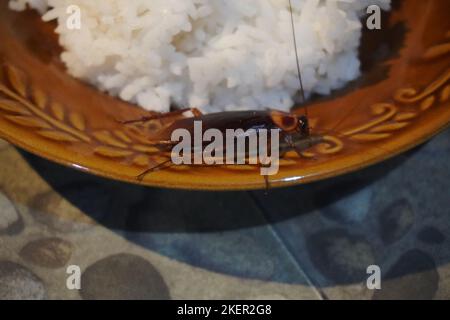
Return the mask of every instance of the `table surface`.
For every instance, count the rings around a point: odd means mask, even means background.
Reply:
[[[450,229],[450,131],[445,131],[425,145],[404,155],[353,174],[317,183],[285,189],[273,190],[267,195],[262,192],[233,192],[221,193],[165,190],[135,186],[96,177],[57,165],[17,149],[5,142],[0,143],[0,298],[23,298],[90,299],[94,298],[157,299],[385,299],[389,298],[416,299],[450,299],[450,243],[447,235]],[[381,290],[371,290],[366,286],[368,265],[379,265],[382,275]],[[69,290],[66,285],[68,265],[78,265],[81,271],[81,290]]]

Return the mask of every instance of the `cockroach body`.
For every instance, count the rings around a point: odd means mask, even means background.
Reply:
[[[295,142],[301,140],[307,140],[311,137],[308,119],[306,116],[299,116],[294,114],[271,110],[263,111],[244,111],[222,112],[203,115],[195,108],[194,117],[188,117],[177,120],[161,130],[157,135],[159,141],[170,141],[173,130],[181,128],[185,129],[193,135],[194,131],[194,123],[199,120],[202,124],[204,132],[209,129],[217,129],[225,136],[227,130],[236,130],[241,129],[246,132],[251,129],[257,132],[262,129],[268,130],[277,129],[280,133],[280,145],[283,144],[283,149],[295,146]]]
[[[222,112],[209,114],[202,114],[197,108],[189,109],[180,110],[170,113],[154,115],[135,120],[127,121],[123,122],[123,124],[143,123],[147,122],[173,118],[175,119],[155,133],[149,141],[153,145],[159,149],[162,153],[171,153],[172,149],[180,142],[172,140],[172,133],[178,129],[183,129],[190,133],[191,138],[195,136],[195,122],[201,122],[203,133],[209,129],[214,129],[220,131],[225,138],[227,130],[241,130],[246,133],[252,131],[257,134],[263,129],[268,131],[275,130],[279,131],[279,154],[281,159],[288,151],[294,151],[300,156],[302,156],[302,152],[323,141],[322,135],[312,135],[310,131],[308,116],[304,115],[300,115],[272,110]],[[137,178],[141,180],[146,175],[152,172],[168,167],[172,166],[171,159],[147,170]],[[183,115],[190,111],[194,116],[177,118],[180,114]],[[211,142],[202,142],[204,147]]]

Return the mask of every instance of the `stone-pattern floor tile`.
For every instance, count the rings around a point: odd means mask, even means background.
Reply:
[[[256,191],[254,195],[269,220],[278,221],[283,217],[287,220],[275,223],[275,229],[313,283],[329,298],[384,299],[398,298],[415,299],[449,298],[440,289],[442,268],[450,268],[450,243],[446,235],[450,233],[450,196],[450,131],[446,131],[421,148],[408,154],[347,176],[310,185],[281,190],[275,190],[268,196]],[[382,290],[367,290],[368,265],[380,265],[382,276]]]
[[[0,291],[0,298],[110,299],[228,299],[319,299],[316,290],[309,285],[302,272],[272,231],[248,193],[201,193],[178,192],[175,197],[171,191],[136,187],[98,178],[67,169],[9,147],[0,152],[0,209],[0,284],[9,283],[8,294]],[[82,271],[80,291],[67,289],[66,283],[68,276],[65,269],[70,265],[78,265]]]
[[[446,131],[421,148],[408,154],[347,176],[298,187],[270,191],[269,195],[259,192],[208,193],[144,188],[98,178],[61,167],[4,144],[0,145],[0,298],[61,299],[96,299],[100,298],[139,299],[345,299],[349,298],[364,299],[450,299],[450,246],[448,236],[450,229],[450,196],[450,131]],[[368,265],[380,265],[382,275],[381,290],[369,290],[366,285]],[[70,265],[78,265],[81,270],[81,290],[69,290],[66,285],[68,275],[65,268]]]

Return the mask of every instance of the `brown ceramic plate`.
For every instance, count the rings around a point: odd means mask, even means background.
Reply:
[[[450,119],[450,0],[409,0],[395,2],[393,12],[384,18],[383,31],[365,32],[362,46],[363,76],[345,89],[326,98],[313,100],[308,107],[315,128],[336,128],[327,137],[327,142],[312,150],[307,154],[311,159],[290,155],[282,161],[279,174],[271,178],[271,186],[285,186],[318,180],[357,170],[384,160],[422,143],[446,127]],[[33,153],[68,166],[110,178],[131,182],[137,182],[135,177],[158,159],[139,129],[121,126],[114,119],[130,119],[143,114],[138,108],[105,95],[66,74],[59,57],[60,49],[53,31],[54,25],[43,23],[35,12],[16,13],[6,9],[7,0],[0,0],[0,56],[2,67],[0,77],[0,135],[11,142]],[[247,166],[222,166],[218,167],[176,167],[149,175],[142,183],[146,185],[176,188],[221,190],[264,188],[264,183],[258,168]]]

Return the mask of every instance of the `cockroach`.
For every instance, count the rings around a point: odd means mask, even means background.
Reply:
[[[178,142],[172,142],[171,137],[174,130],[182,128],[189,131],[193,136],[194,124],[195,121],[201,121],[203,126],[203,130],[213,129],[217,129],[225,135],[227,129],[241,129],[245,131],[253,129],[257,132],[262,129],[269,131],[273,129],[278,130],[280,139],[279,144],[279,154],[282,159],[287,152],[294,151],[301,157],[304,151],[322,142],[324,138],[322,135],[316,135],[311,133],[307,109],[303,115],[272,110],[246,111],[233,111],[204,114],[196,108],[188,108],[164,114],[160,114],[145,116],[139,119],[120,122],[125,125],[140,123],[146,123],[151,121],[172,118],[177,118],[173,122],[159,130],[152,138],[151,143],[163,153],[169,153]],[[298,77],[300,88],[302,103],[306,102],[302,78],[292,5],[290,0],[289,0],[292,28],[292,34],[294,43]],[[136,178],[141,181],[147,174],[172,166],[171,160],[168,160],[148,169]],[[192,112],[192,116],[179,118],[177,116],[183,115],[188,111]],[[265,175],[266,187],[269,188],[269,180]]]
[[[269,131],[274,129],[279,131],[279,153],[281,159],[288,151],[294,151],[300,156],[307,149],[323,141],[322,136],[311,134],[308,119],[306,115],[300,115],[272,110],[223,112],[208,114],[203,114],[197,109],[194,108],[190,109],[185,109],[170,113],[145,117],[140,119],[123,122],[125,124],[130,124],[142,122],[146,122],[176,116],[190,111],[194,115],[190,117],[184,117],[176,120],[159,130],[152,138],[149,142],[156,147],[162,152],[171,153],[174,146],[179,142],[171,140],[172,133],[176,130],[181,128],[187,130],[193,138],[194,134],[194,122],[201,121],[203,130],[214,129],[219,130],[225,138],[228,129],[234,130],[241,129],[245,132],[252,130],[257,134],[262,129]],[[157,166],[150,168],[137,177],[141,181],[145,175],[170,165],[171,161],[169,160]],[[203,148],[211,142],[204,142]]]

